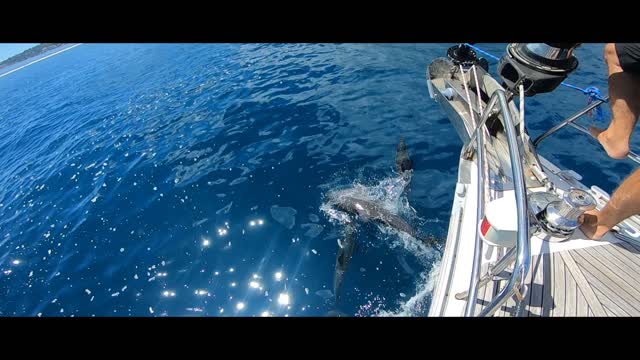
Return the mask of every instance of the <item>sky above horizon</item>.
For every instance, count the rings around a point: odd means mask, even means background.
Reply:
[[[30,48],[39,44],[37,43],[0,43],[0,62],[5,60]]]

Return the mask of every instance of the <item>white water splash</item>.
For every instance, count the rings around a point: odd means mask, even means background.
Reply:
[[[410,176],[398,176],[394,177],[386,178],[371,186],[367,186],[358,182],[354,182],[353,186],[346,189],[329,191],[327,194],[327,200],[321,205],[320,210],[326,214],[331,221],[336,221],[343,224],[351,221],[351,217],[347,214],[335,208],[336,200],[345,197],[352,197],[369,201],[374,202],[392,214],[397,215],[411,213],[412,210],[403,194],[405,189],[410,181]]]
[[[434,288],[435,282],[439,276],[440,266],[441,264],[439,259],[432,266],[430,271],[421,273],[418,279],[417,284],[416,294],[410,298],[405,302],[400,304],[400,308],[394,311],[381,310],[375,315],[382,317],[402,317],[427,316],[429,301]]]
[[[409,252],[417,258],[423,265],[428,265],[434,262],[440,255],[438,250],[430,246],[426,245],[422,242],[403,232],[399,232],[394,229],[380,225],[378,225],[378,228],[382,233],[387,235],[390,241],[390,249],[401,248]]]
[[[392,310],[382,310],[381,306],[364,311],[375,316],[425,316],[428,311],[431,296],[440,268],[440,252],[436,249],[421,242],[409,235],[384,225],[377,223],[377,227],[383,235],[384,242],[392,249],[401,248],[415,256],[421,265],[427,269],[419,274],[416,280],[416,293],[405,301],[405,297],[400,296],[399,308]],[[345,224],[353,221],[352,216],[335,208],[336,201],[342,197],[347,196],[358,198],[374,202],[392,214],[400,216],[408,220],[419,220],[414,209],[410,206],[404,191],[410,181],[410,176],[397,176],[383,179],[372,186],[368,186],[355,182],[352,187],[346,189],[329,191],[327,199],[320,208],[322,212],[326,214],[330,221],[339,224]],[[391,304],[387,304],[386,308],[389,308]]]

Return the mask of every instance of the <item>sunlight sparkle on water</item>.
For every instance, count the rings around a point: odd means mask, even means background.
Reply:
[[[278,299],[278,303],[281,305],[289,305],[290,301],[290,299],[289,294],[285,293],[280,293]]]

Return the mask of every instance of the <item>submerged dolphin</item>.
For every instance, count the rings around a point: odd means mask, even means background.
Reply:
[[[341,285],[351,259],[355,251],[357,242],[356,239],[356,234],[357,230],[355,224],[349,222],[345,227],[343,234],[344,234],[344,239],[338,242],[339,246],[336,262],[334,276],[334,294],[336,303],[339,301]]]
[[[372,201],[348,195],[343,192],[333,192],[328,194],[328,199],[330,203],[338,209],[351,215],[355,215],[361,220],[381,223],[402,232],[407,234],[429,246],[434,244],[434,240],[420,235],[415,229],[399,216],[394,214]],[[338,241],[339,247],[337,255],[334,277],[334,291],[336,304],[339,299],[341,285],[351,259],[356,248],[356,235],[357,229],[355,224],[352,220],[348,220],[344,230],[344,239]],[[396,167],[402,178],[406,181],[406,185],[410,182],[413,166],[404,138],[401,138],[397,148],[396,159]],[[405,191],[404,187],[400,190]]]

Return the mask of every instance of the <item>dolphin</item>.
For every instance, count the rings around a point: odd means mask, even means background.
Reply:
[[[338,241],[339,247],[337,255],[334,276],[334,288],[335,302],[337,303],[340,297],[340,291],[343,280],[349,264],[354,252],[355,252],[357,246],[356,235],[357,229],[354,223],[348,223],[345,227],[343,234],[344,238]]]
[[[419,234],[415,229],[399,216],[392,213],[388,210],[373,201],[348,194],[343,191],[332,192],[327,195],[328,201],[336,208],[346,213],[353,215],[366,222],[367,221],[377,222],[390,227],[400,232],[405,233],[429,246],[434,244],[434,239]],[[408,148],[403,137],[401,137],[397,148],[395,163],[396,161],[396,167],[402,178],[406,180],[404,184],[408,185],[411,179],[413,167],[413,163],[410,158]],[[405,191],[405,186],[399,190]]]
[[[401,232],[405,233],[429,246],[435,245],[435,239],[421,235],[409,224],[399,216],[394,214],[372,201],[349,195],[342,191],[328,193],[328,200],[333,206],[342,211],[354,216],[363,221],[370,221],[380,223]],[[338,241],[339,248],[337,254],[334,277],[334,291],[336,304],[340,296],[340,288],[352,257],[356,249],[357,242],[356,237],[357,229],[354,220],[349,218],[343,232],[343,239]],[[396,168],[400,175],[405,180],[405,185],[410,182],[413,168],[413,164],[410,158],[407,146],[403,138],[401,138],[396,150]],[[405,190],[404,186],[401,191]]]
[[[429,246],[434,244],[434,239],[421,235],[410,225],[398,215],[393,214],[379,205],[372,201],[349,196],[342,196],[334,200],[336,201],[334,206],[343,211],[357,216],[364,221],[369,221],[378,222],[390,227],[400,232],[405,233]]]
[[[413,169],[413,163],[409,156],[408,148],[405,142],[404,137],[401,137],[398,146],[397,144],[396,161],[396,165],[398,172],[404,176],[406,172]]]

